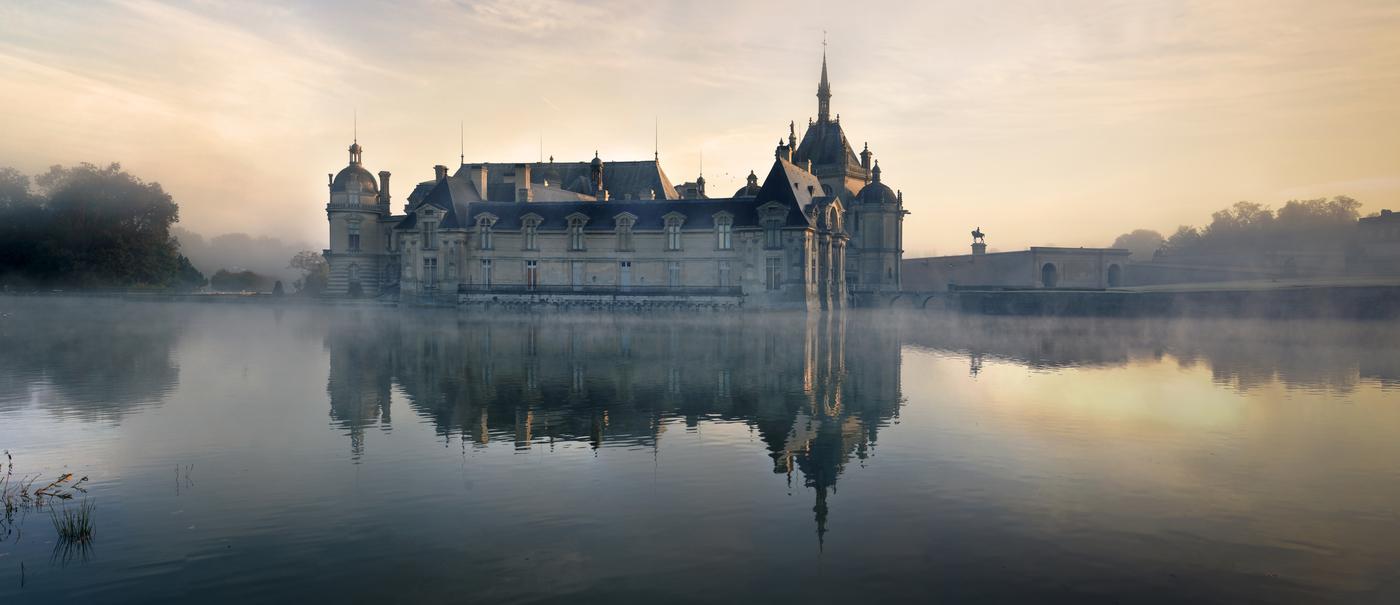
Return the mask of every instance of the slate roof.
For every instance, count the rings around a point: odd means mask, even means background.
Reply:
[[[849,144],[839,123],[834,121],[819,121],[810,124],[794,154],[794,162],[804,166],[809,159],[815,168],[837,165],[848,171],[863,171],[860,160]]]
[[[523,202],[483,200],[469,179],[453,177],[433,182],[426,193],[414,190],[421,201],[416,207],[426,204],[442,209],[445,215],[440,227],[444,229],[473,227],[479,214],[490,213],[496,217],[495,228],[510,230],[522,228],[524,216],[532,213],[541,217],[540,230],[563,230],[567,228],[569,216],[577,213],[588,217],[584,231],[611,231],[616,227],[615,218],[624,212],[637,217],[634,230],[662,230],[667,214],[678,213],[685,218],[682,228],[686,230],[713,230],[715,214],[726,212],[733,216],[735,227],[760,227],[758,209],[769,202],[777,201],[788,208],[785,225],[806,227],[810,224],[805,211],[815,202],[820,203],[832,199],[822,195],[820,183],[814,176],[786,161],[777,160],[756,197],[650,200],[612,200],[600,202],[590,198],[570,201],[541,201]],[[412,212],[394,228],[407,230],[416,224],[416,214]]]

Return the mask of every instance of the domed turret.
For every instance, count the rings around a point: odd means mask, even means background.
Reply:
[[[377,182],[372,174],[361,165],[362,155],[362,148],[355,141],[349,148],[349,165],[336,174],[330,185],[331,193],[342,193],[353,192],[374,194],[378,192]]]
[[[898,197],[893,190],[881,182],[881,170],[877,160],[871,170],[871,182],[860,190],[856,197],[857,202],[863,204],[877,204],[888,203],[892,204],[898,202]]]
[[[751,170],[750,174],[748,175],[746,185],[737,190],[732,197],[738,198],[747,197],[756,197],[761,189],[758,183],[758,178],[755,173]]]

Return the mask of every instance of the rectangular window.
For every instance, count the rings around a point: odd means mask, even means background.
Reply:
[[[766,289],[771,290],[776,290],[780,287],[782,278],[781,275],[781,258],[768,258],[766,261]]]
[[[436,238],[436,223],[432,221],[425,221],[423,227],[423,237],[422,248],[425,250],[431,250],[436,249],[437,245]]]
[[[359,225],[350,225],[348,232],[348,239],[347,243],[349,251],[359,251],[360,249],[361,234]]]
[[[537,226],[533,223],[529,223],[524,227],[524,231],[522,239],[522,250],[537,250]]]
[[[673,287],[679,287],[681,284],[681,263],[679,262],[673,261],[668,264],[668,286]]]
[[[538,261],[532,260],[527,260],[525,266],[525,280],[527,289],[534,290],[539,284]]]
[[[781,232],[778,224],[774,223],[770,223],[764,226],[765,234],[765,248],[770,249],[777,249],[781,248]]]
[[[812,255],[810,262],[810,270],[811,276],[810,281],[815,284],[818,280],[818,264],[815,255]]]
[[[423,270],[422,282],[425,288],[431,288],[436,284],[437,258],[423,258]]]
[[[492,283],[493,272],[492,269],[493,267],[491,259],[481,259],[481,264],[482,284],[489,287]]]
[[[720,250],[731,250],[733,246],[732,241],[732,224],[726,220],[716,224],[717,232],[717,248]]]
[[[720,261],[718,268],[718,285],[722,287],[727,287],[731,286],[731,269],[729,261]]]

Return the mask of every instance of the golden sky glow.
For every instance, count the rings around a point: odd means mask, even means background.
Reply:
[[[660,159],[674,183],[694,179],[702,158],[712,195],[735,190],[751,168],[762,174],[788,121],[814,116],[823,28],[829,30],[833,106],[856,145],[868,140],[890,184],[906,193],[908,255],[964,252],[971,227],[982,226],[994,250],[1040,244],[1105,245],[1123,231],[1206,222],[1209,212],[1244,198],[1277,206],[1288,199],[1348,194],[1364,202],[1363,212],[1400,207],[1400,2],[1020,2],[798,3],[509,0],[407,2],[393,6],[354,2],[316,2],[287,7],[221,0],[168,4],[138,0],[103,3],[14,0],[0,4],[0,163],[35,173],[52,163],[120,161],[139,176],[162,183],[180,201],[184,227],[208,234],[239,231],[324,243],[325,174],[343,167],[355,109],[368,168],[393,171],[397,206],[414,182],[432,177],[431,165],[456,163],[459,120],[465,120],[467,161],[527,161],[551,154],[560,160],[649,158],[655,118],[660,122]]]

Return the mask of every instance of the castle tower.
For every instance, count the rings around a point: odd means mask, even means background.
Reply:
[[[329,247],[324,254],[329,267],[329,276],[324,294],[330,296],[373,296],[379,292],[380,258],[385,247],[381,219],[389,212],[388,172],[380,172],[385,187],[382,191],[374,175],[362,165],[362,148],[356,140],[349,148],[349,164],[338,173],[328,179],[329,196],[326,208],[329,225]]]
[[[896,192],[882,182],[882,170],[877,159],[870,170],[870,181],[858,194],[852,209],[852,253],[848,255],[847,273],[851,278],[850,290],[854,293],[897,292],[901,286],[900,264],[902,259],[902,222],[906,212],[903,207],[902,194]],[[866,148],[865,157],[872,155]]]

